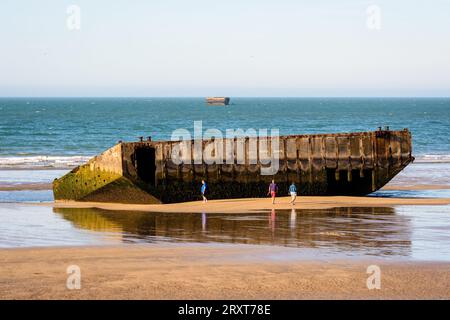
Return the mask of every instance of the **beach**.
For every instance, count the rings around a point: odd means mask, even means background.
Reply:
[[[281,249],[251,246],[236,249],[232,246],[210,248],[206,246],[188,247],[170,247],[154,248],[146,246],[133,247],[17,249],[0,251],[0,256],[2,263],[0,277],[0,297],[4,299],[224,299],[450,299],[450,263],[410,262],[388,262],[375,259],[367,260],[316,261],[287,258],[295,249]],[[67,277],[66,268],[71,265],[79,265],[81,273],[81,289],[69,290],[66,286]],[[366,284],[368,276],[367,267],[371,265],[379,265],[381,272],[381,288],[369,290]]]
[[[0,154],[0,299],[450,299],[450,289],[450,153],[444,135],[435,136],[436,129],[445,132],[446,122],[441,120],[450,100],[298,99],[272,99],[270,105],[264,100],[240,99],[232,100],[246,108],[230,107],[228,114],[209,108],[207,115],[197,99],[143,99],[53,100],[39,99],[30,101],[12,99],[3,102],[4,114],[3,125],[16,132],[30,112],[37,115],[31,121],[34,126],[25,128],[32,140],[25,143],[15,135],[3,142]],[[53,201],[52,182],[121,139],[132,141],[141,135],[143,125],[152,126],[163,118],[154,139],[168,139],[168,134],[177,128],[191,126],[193,120],[204,119],[205,125],[225,130],[224,124],[233,116],[232,127],[266,126],[283,128],[284,134],[340,132],[373,129],[373,122],[382,123],[388,114],[391,124],[402,129],[405,111],[410,116],[415,162],[409,165],[381,189],[366,196],[298,196],[295,206],[291,204],[286,190],[280,190],[274,205],[269,197],[238,199],[209,199],[207,204],[200,201],[165,204],[131,204],[76,201]],[[66,285],[69,266],[78,266],[81,272],[81,290],[69,290]],[[368,266],[378,266],[381,272],[381,289],[367,289]],[[97,135],[86,134],[85,112],[90,112],[90,122],[96,124]],[[342,110],[341,125],[327,118],[338,107]],[[61,106],[70,112],[70,116],[58,113]],[[125,107],[133,107],[136,113],[130,114]],[[51,127],[60,135],[46,132]],[[398,111],[389,116],[394,105]],[[131,116],[126,119],[119,117],[124,113]],[[191,112],[186,116],[183,112],[187,107]],[[160,110],[158,117],[151,108]],[[71,125],[74,120],[83,125]]]
[[[450,204],[450,198],[388,198],[339,196],[323,196],[319,197],[307,196],[297,198],[295,206],[290,203],[290,197],[278,197],[274,206],[269,198],[247,199],[211,200],[206,204],[201,201],[197,201],[173,204],[158,204],[142,205],[92,202],[58,201],[54,203],[41,205],[51,206],[57,208],[97,208],[109,210],[124,210],[139,211],[162,212],[180,213],[187,212],[212,213],[216,212],[225,213],[245,213],[266,211],[274,209],[283,210],[289,210],[293,208],[304,209],[325,209],[341,207],[381,207],[401,205],[446,205]],[[406,189],[409,190],[417,190],[415,189]]]
[[[3,221],[0,239],[0,299],[450,299],[450,238],[445,230],[449,227],[442,224],[449,211],[450,198],[445,178],[414,180],[408,170],[375,195],[362,197],[340,196],[299,196],[295,205],[290,204],[290,197],[278,196],[274,205],[269,198],[213,200],[170,204],[135,205],[131,204],[58,201],[8,203],[0,204],[0,217],[11,217]],[[39,192],[50,192],[48,178],[31,183],[15,183],[11,177],[8,184],[3,184],[3,192],[32,194]],[[81,273],[81,289],[69,290],[66,286],[68,266],[79,266]],[[366,282],[368,277],[367,268],[374,265],[381,268],[381,289],[368,289]],[[48,177],[50,173],[41,172],[37,175]]]
[[[66,210],[99,210],[112,212],[119,217],[141,211],[144,216],[159,212],[175,216],[183,216],[197,212],[209,219],[199,232],[216,234],[216,228],[208,221],[219,212],[225,217],[246,214],[251,216],[258,212],[273,212],[269,222],[270,228],[284,224],[282,217],[285,212],[290,212],[290,231],[292,235],[292,212],[297,212],[305,227],[297,226],[304,233],[306,228],[318,229],[305,238],[298,238],[311,244],[302,248],[283,245],[289,238],[282,235],[278,229],[272,229],[272,237],[278,237],[277,241],[260,239],[256,242],[239,241],[241,235],[251,236],[246,230],[239,233],[246,225],[240,225],[225,237],[238,233],[236,242],[209,240],[203,244],[198,235],[192,237],[194,241],[128,244],[123,235],[116,244],[79,246],[50,246],[30,248],[0,248],[0,299],[266,299],[450,299],[450,262],[436,257],[432,259],[403,258],[409,255],[413,241],[410,234],[400,230],[410,228],[408,220],[401,221],[399,230],[390,227],[371,240],[355,232],[350,239],[346,238],[340,215],[359,216],[367,207],[369,216],[382,214],[386,208],[442,208],[444,215],[450,202],[449,198],[317,197],[299,197],[295,206],[291,205],[288,197],[280,197],[273,206],[269,198],[249,199],[211,200],[206,204],[199,202],[157,205],[134,205],[99,203],[63,202],[36,204],[23,204],[23,208],[30,210],[34,208],[51,209],[55,212],[65,214]],[[313,226],[314,214],[319,218],[330,208],[337,210],[333,216],[342,225],[333,227]],[[68,266],[77,265],[81,272],[81,289],[69,290],[66,286]],[[374,265],[381,269],[381,288],[369,290],[366,283],[369,276],[367,268]],[[317,243],[336,239],[344,254],[329,255],[327,250],[318,250]],[[102,222],[85,226],[83,222],[64,216],[78,226],[99,232],[111,227]],[[162,237],[178,237],[166,228],[180,228],[165,223],[158,228],[166,229]],[[382,239],[392,238],[389,244],[382,244]],[[356,254],[349,256],[344,253],[351,249]],[[303,216],[303,211],[309,212],[313,217]],[[125,223],[119,233],[127,232]],[[373,255],[368,248],[380,251]],[[388,252],[386,257],[379,253],[384,250]],[[374,226],[385,220],[384,215]],[[360,228],[353,222],[351,228]],[[374,228],[361,222],[367,228]]]
[[[2,49],[0,67],[0,300],[159,300],[139,303],[151,317],[160,313],[173,318],[255,317],[276,318],[283,312],[301,317],[310,306],[316,316],[324,311],[365,317],[343,302],[328,308],[294,300],[450,300],[450,60],[449,25],[450,1],[438,1],[426,6],[421,1],[320,1],[316,3],[303,1],[129,1],[105,5],[97,1],[27,1],[25,6],[17,0],[0,2]],[[116,302],[110,312],[129,315],[138,308],[123,308]],[[63,311],[90,314],[79,307]],[[17,311],[16,303],[5,302]]]
[[[48,196],[51,176],[62,171],[33,173],[36,177],[33,182],[14,181],[13,175],[3,172],[9,183],[3,183],[2,192],[17,202],[0,204],[0,299],[450,299],[450,237],[447,231],[450,225],[443,224],[449,212],[450,194],[446,176],[435,174],[433,179],[416,179],[424,165],[419,163],[400,175],[379,192],[366,197],[336,196],[299,196],[295,205],[290,204],[290,197],[280,196],[273,205],[270,198],[211,200],[206,203],[196,201],[183,203],[142,205],[64,201],[18,201],[22,199],[33,199],[38,192],[43,200]],[[81,289],[69,290],[66,286],[68,266],[79,266],[81,273]],[[381,269],[381,288],[369,290],[366,283],[369,276],[367,268],[374,265]],[[434,164],[435,172],[443,170],[447,164]],[[20,177],[27,174],[19,170]]]

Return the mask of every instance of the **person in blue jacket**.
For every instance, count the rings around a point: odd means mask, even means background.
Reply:
[[[294,182],[293,181],[289,188],[289,192],[291,196],[291,201],[289,202],[293,205],[295,205],[295,201],[297,196],[297,190],[296,186]]]
[[[205,181],[203,180],[202,179],[201,193],[203,198],[203,202],[206,203],[208,201],[206,197],[206,195],[208,191],[208,187]]]

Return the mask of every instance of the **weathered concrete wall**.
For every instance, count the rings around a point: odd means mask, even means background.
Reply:
[[[304,135],[280,137],[279,149],[272,151],[270,140],[268,142],[268,148],[270,152],[278,152],[281,166],[286,166],[291,170],[297,170],[308,171],[312,169],[319,170],[326,168],[342,170],[368,168],[379,166],[384,168],[401,163],[411,158],[411,143],[409,130],[400,131],[386,131],[338,134]],[[182,172],[188,172],[192,170],[199,172],[207,171],[214,172],[221,166],[226,171],[230,171],[232,167],[236,171],[240,172],[249,170],[256,173],[262,166],[260,157],[256,154],[249,152],[249,139],[242,139],[245,158],[245,163],[241,164],[235,163],[231,166],[224,163],[215,165],[193,164],[193,159],[200,157],[194,147],[194,141],[190,143],[192,158],[190,163],[184,163],[181,167]],[[174,177],[178,176],[179,166],[171,162],[172,147],[178,143],[169,141],[167,142],[137,143],[130,144],[131,149],[146,145],[156,148],[158,173],[159,178],[163,178],[164,174]],[[231,154],[236,159],[239,141],[235,140],[231,144],[231,149],[227,147],[227,143],[223,142],[223,155]],[[218,145],[214,140],[204,141],[200,153],[207,148],[215,149],[210,145]],[[249,164],[256,159],[258,160],[256,165]],[[259,145],[263,139],[257,139]]]
[[[122,159],[121,144],[118,144],[103,153],[93,158],[86,164],[76,168],[69,173],[59,179],[56,179],[53,184],[54,196],[56,200],[64,199],[73,200],[80,200],[99,189],[122,177]]]
[[[123,177],[119,174],[94,168],[91,162],[87,164],[83,165],[76,168],[69,173],[62,177],[53,181],[53,188],[55,200],[80,200],[98,190],[108,185],[114,181]]]
[[[184,145],[190,156],[190,160],[179,165],[172,162],[172,149],[178,146],[178,142],[146,142],[126,144],[123,161],[128,164],[127,169],[131,179],[139,179],[132,159],[134,151],[138,148],[156,148],[156,172],[154,185],[148,186],[149,191],[164,202],[170,202],[199,199],[198,187],[201,179],[207,180],[210,187],[212,197],[217,198],[242,197],[260,197],[266,195],[267,184],[274,177],[282,190],[287,190],[291,181],[297,182],[301,194],[366,194],[376,190],[384,185],[413,159],[411,155],[411,137],[408,130],[384,131],[353,133],[306,135],[301,135],[280,137],[278,149],[273,150],[269,139],[257,139],[256,145],[267,143],[269,153],[277,153],[280,161],[279,171],[273,176],[261,176],[262,160],[258,150],[250,148],[251,139],[219,140],[207,140],[202,142],[201,148],[196,150],[194,140]],[[213,164],[195,164],[193,160],[201,158],[203,150],[217,150],[220,146],[224,149],[216,151],[224,155],[224,162]],[[227,158],[238,158],[239,152],[243,152],[244,158],[242,163],[235,162],[231,164],[226,163]]]
[[[89,163],[90,169],[93,171],[97,170],[116,174],[121,175],[123,174],[122,155],[122,143],[119,143],[97,156],[90,160]]]
[[[78,167],[59,179],[55,179],[53,186],[55,200],[99,201],[106,202],[139,203],[160,202],[155,198],[140,188],[132,181],[123,175],[122,144],[117,144],[103,153],[89,160],[87,164]]]

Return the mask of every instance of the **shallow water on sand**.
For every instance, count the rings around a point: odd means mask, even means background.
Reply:
[[[53,202],[52,190],[29,190],[29,185],[49,184],[54,178],[64,174],[67,170],[0,170],[0,243],[0,248],[55,246],[146,244],[155,246],[172,243],[187,245],[202,243],[209,246],[222,244],[235,245],[259,245],[296,248],[299,255],[310,257],[373,257],[420,260],[441,260],[450,261],[450,206],[400,206],[393,208],[344,208],[324,210],[312,210],[278,211],[249,214],[182,214],[111,211],[95,209],[55,209],[23,203]],[[450,163],[415,163],[409,166],[389,183],[390,189],[377,191],[370,196],[378,197],[430,197],[450,198]],[[408,190],[394,190],[402,186],[427,185],[443,188],[431,190],[414,189]],[[6,190],[1,187],[14,189]]]
[[[155,213],[120,211],[121,212],[94,209],[56,208],[40,206],[12,204],[0,204],[0,248],[48,246],[101,245],[147,244],[156,246],[169,243],[186,244],[195,244],[202,243],[210,245],[226,244],[241,245],[259,245],[297,248],[300,255],[327,257],[355,257],[360,258],[371,257],[400,259],[450,261],[450,208],[446,206],[402,206],[394,208],[339,208],[323,210],[311,210],[299,209],[290,211],[280,210],[265,213],[243,214]]]
[[[70,170],[21,170],[11,170],[0,170],[0,186],[15,186],[20,187],[21,185],[32,184],[46,184],[51,183],[55,179],[65,174]]]

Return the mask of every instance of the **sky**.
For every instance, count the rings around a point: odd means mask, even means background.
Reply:
[[[450,96],[450,0],[389,0],[371,1],[349,0],[319,0],[313,1],[291,0],[230,0],[224,1],[202,0],[108,0],[0,0],[0,96],[212,96]]]

